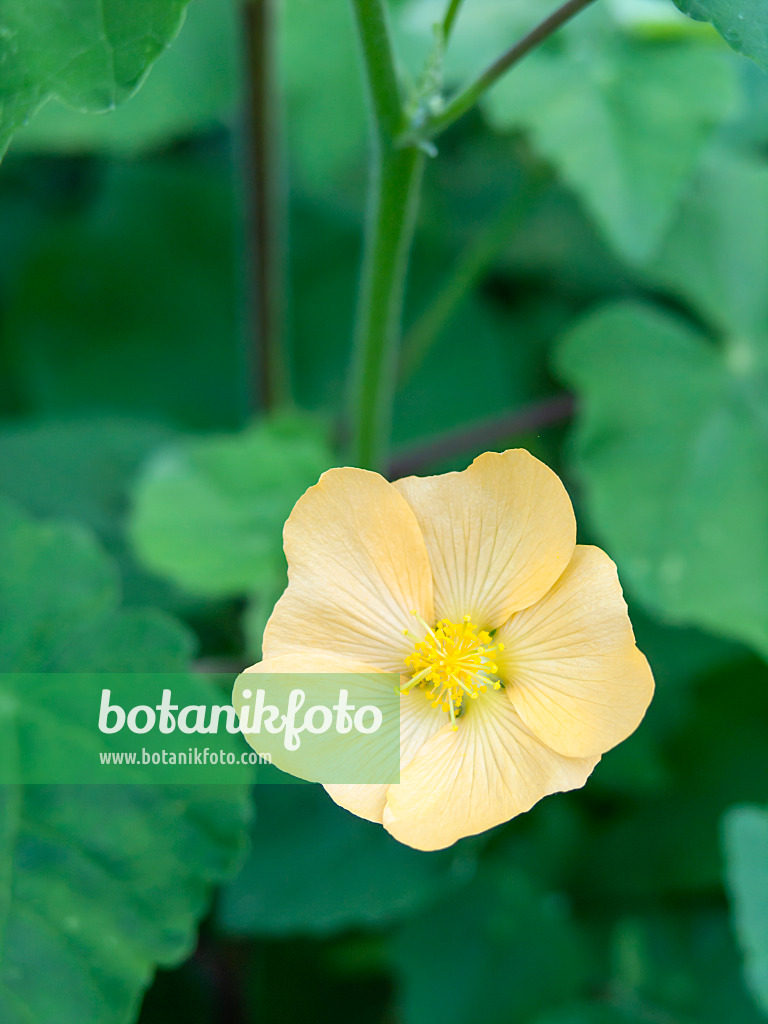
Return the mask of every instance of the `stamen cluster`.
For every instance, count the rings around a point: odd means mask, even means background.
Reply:
[[[411,612],[426,632],[422,640],[416,640],[414,651],[405,658],[406,667],[414,674],[400,689],[406,694],[415,684],[423,687],[434,706],[449,714],[453,728],[457,730],[456,718],[460,715],[465,698],[475,699],[490,686],[498,690],[502,684],[494,677],[498,669],[492,657],[505,649],[503,644],[492,645],[492,635],[473,624],[469,615],[465,615],[462,622],[457,624],[445,619],[440,620],[433,630],[416,612]],[[413,636],[409,630],[404,630],[405,635]]]

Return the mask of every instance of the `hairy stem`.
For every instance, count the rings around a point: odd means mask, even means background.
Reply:
[[[365,74],[372,111],[374,127],[381,143],[390,145],[401,129],[403,118],[403,105],[385,7],[382,0],[352,0],[365,70]]]
[[[371,148],[369,206],[354,346],[352,400],[353,456],[356,464],[364,468],[379,468],[385,458],[390,436],[405,281],[425,156],[417,147],[397,146],[396,139],[402,128],[403,107],[383,2],[379,0],[352,0],[362,51],[371,106],[373,144]]]
[[[429,118],[418,130],[418,137],[423,140],[434,138],[470,109],[487,90],[512,67],[562,26],[595,0],[566,0],[568,1],[544,20],[491,64],[480,76],[458,93],[445,105],[441,111]]]
[[[374,177],[359,304],[355,350],[355,374],[353,400],[354,450],[356,464],[364,468],[379,469],[385,457],[391,431],[392,407],[395,393],[405,279],[425,155],[415,149],[392,150],[385,156]]]

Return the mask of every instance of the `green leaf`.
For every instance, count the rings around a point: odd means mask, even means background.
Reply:
[[[182,31],[136,95],[107,116],[94,117],[55,101],[46,104],[14,140],[14,151],[25,150],[65,152],[99,151],[130,155],[180,137],[231,122],[236,106],[238,94],[237,66],[238,52],[236,5],[229,0],[196,0],[189,6]]]
[[[468,886],[410,920],[392,935],[392,957],[401,987],[401,1014],[406,1024],[460,1024],[475,1019],[488,1024],[527,1024],[535,1014],[577,995],[584,978],[586,957],[583,940],[572,923],[566,903],[555,896],[541,892],[503,863],[487,865]]]
[[[722,815],[735,804],[759,802],[768,792],[768,760],[765,756],[765,722],[768,718],[768,665],[756,658],[726,665],[691,682],[675,678],[674,663],[664,663],[664,654],[657,649],[647,652],[657,678],[658,694],[639,733],[667,731],[662,744],[657,738],[655,748],[667,772],[663,787],[638,799],[623,798],[614,804],[615,812],[607,821],[598,802],[588,839],[572,859],[572,877],[581,901],[633,907],[651,905],[666,897],[679,905],[688,905],[717,891],[722,881],[722,856],[717,836]],[[682,686],[690,691],[689,707],[670,733],[668,690]],[[584,796],[597,796],[591,787]]]
[[[765,164],[717,151],[707,161],[698,180],[680,211],[662,251],[649,269],[653,282],[661,282],[679,298],[690,304],[711,324],[714,331],[729,340],[731,360],[757,361],[761,351],[768,354],[768,292],[759,269],[768,265],[768,169]]]
[[[180,443],[161,452],[152,460],[138,483],[131,529],[136,548],[146,564],[196,594],[215,597],[244,595],[268,586],[283,573],[282,527],[298,497],[331,465],[332,457],[318,425],[310,421],[287,419],[255,425],[238,435],[214,437]]]
[[[726,913],[719,907],[678,907],[668,904],[661,910],[634,910],[613,920],[610,934],[612,975],[607,986],[608,1001],[626,1013],[626,1017],[618,1016],[618,1021],[669,1021],[702,1024],[761,1024],[743,987],[739,970],[738,957]]]
[[[8,361],[24,410],[58,416],[78,416],[107,409],[128,415],[167,419],[194,429],[236,429],[245,420],[246,371],[237,310],[236,212],[228,167],[175,156],[166,160],[108,165],[86,209],[68,211],[32,231],[23,256],[15,265],[4,318],[4,366]]]
[[[735,115],[726,125],[721,134],[721,139],[730,149],[747,153],[751,152],[759,158],[768,146],[768,75],[751,61],[739,61],[744,100]]]
[[[191,952],[197,923],[206,910],[212,884],[226,878],[235,869],[243,846],[246,794],[243,787],[63,786],[7,786],[0,790],[0,1011],[4,1024],[127,1024],[134,1019],[140,998],[156,965],[176,964]],[[185,672],[190,650],[189,636],[175,621],[160,613],[120,609],[116,570],[89,534],[75,526],[33,523],[10,504],[0,503],[0,671],[110,671]],[[67,742],[74,741],[78,723],[65,721],[60,724]],[[199,691],[200,682],[190,680],[190,695]],[[0,758],[14,754],[4,743]]]
[[[179,605],[180,595],[174,595],[166,585],[139,566],[127,543],[125,528],[131,485],[140,467],[152,452],[171,441],[177,434],[169,428],[155,422],[119,417],[98,417],[64,421],[20,422],[0,429],[0,493],[16,501],[36,517],[74,519],[93,530],[120,566],[126,602]]]
[[[695,42],[643,42],[609,30],[606,15],[595,7],[565,29],[553,43],[536,51],[490,91],[483,104],[491,123],[500,130],[527,130],[536,149],[556,167],[563,180],[576,192],[609,240],[626,259],[639,263],[649,260],[661,241],[688,182],[695,171],[705,143],[734,106],[737,94],[735,72],[723,51]]]
[[[678,7],[695,20],[709,22],[718,30],[728,44],[736,51],[754,59],[758,65],[768,71],[768,9],[763,0],[674,0]]]
[[[604,1003],[575,1003],[558,1009],[536,1018],[533,1024],[647,1024],[648,1020],[643,1007],[638,1007],[636,1012]]]
[[[347,0],[293,0],[281,7],[280,36],[280,56],[288,116],[286,120],[288,140],[302,188],[327,200],[330,187],[364,168],[367,150],[367,112],[351,7]]]
[[[240,874],[222,891],[217,919],[224,930],[233,935],[327,934],[350,928],[389,924],[436,900],[446,890],[455,890],[473,874],[476,858],[473,844],[462,844],[450,851],[424,854],[397,843],[380,825],[358,818],[334,804],[321,787],[310,785],[259,785],[254,792],[256,812],[251,851]]]
[[[0,155],[6,149],[13,132],[27,121],[46,100],[55,96],[76,109],[105,112],[126,99],[138,88],[150,67],[176,34],[182,22],[187,0],[72,0],[64,6],[56,0],[4,0],[0,12],[0,62],[3,72],[0,88]]]
[[[724,820],[724,831],[728,888],[731,896],[736,928],[746,960],[745,968],[748,981],[756,1000],[768,1016],[768,811],[755,807],[737,807],[730,810]]]
[[[582,404],[574,441],[576,469],[585,486],[589,510],[606,548],[617,561],[623,578],[646,603],[675,621],[697,625],[750,644],[768,656],[768,465],[765,454],[768,443],[768,376],[759,350],[750,349],[755,359],[734,358],[733,349],[719,348],[678,319],[647,306],[623,304],[600,311],[576,328],[564,341],[557,360],[564,379],[576,389]]]

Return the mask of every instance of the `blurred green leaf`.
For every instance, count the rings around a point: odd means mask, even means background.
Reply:
[[[137,95],[107,116],[87,115],[55,101],[47,103],[15,139],[14,149],[63,152],[105,152],[131,155],[144,149],[161,145],[190,133],[230,122],[236,106],[238,91],[238,41],[235,3],[230,0],[196,0],[189,6],[182,30]]]
[[[530,295],[512,311],[476,293],[466,297],[455,311],[416,373],[401,386],[395,402],[394,443],[404,445],[415,439],[422,439],[455,429],[457,425],[484,419],[490,410],[510,410],[553,390],[546,371],[546,341],[548,324],[539,322],[539,309]],[[471,339],[473,358],[483,369],[482,373],[471,374],[461,371],[466,359],[468,339]],[[561,311],[554,305],[548,312],[554,318]],[[430,407],[430,415],[425,419],[424,410]],[[440,394],[440,402],[433,401],[436,394]]]
[[[746,975],[757,1002],[768,1016],[768,811],[755,807],[735,807],[729,811],[724,820],[725,849],[728,887],[732,902],[736,928],[746,959]]]
[[[147,565],[194,593],[209,596],[239,596],[270,586],[284,571],[282,527],[298,497],[332,464],[332,456],[317,422],[289,418],[256,424],[240,434],[187,441],[164,450],[150,462],[138,483],[131,529],[137,551]]]
[[[54,96],[78,110],[105,111],[126,99],[139,87],[149,68],[173,38],[181,25],[187,0],[81,0],[73,0],[64,6],[56,0],[4,0],[0,13],[0,63],[4,71],[0,88],[0,154],[5,150],[12,135],[48,99]]]
[[[729,344],[731,362],[747,373],[756,370],[755,364],[762,358],[768,364],[768,295],[763,276],[757,269],[768,265],[768,168],[764,163],[717,151],[707,160],[699,178],[682,207],[659,257],[648,269],[654,283],[660,282],[695,309]]]
[[[227,933],[238,936],[282,936],[294,934],[322,935],[352,928],[381,926],[404,917],[434,901],[447,890],[457,890],[475,871],[475,844],[464,844],[449,851],[425,854],[399,844],[377,824],[359,818],[337,806],[320,786],[308,785],[258,785],[254,791],[256,813],[251,851],[241,872],[221,893],[217,922]]]
[[[527,880],[503,863],[488,864],[471,884],[404,924],[392,936],[392,957],[400,984],[401,1015],[406,1024],[462,1024],[473,1019],[488,1024],[513,1024],[530,1021],[534,1014],[576,995],[586,978],[588,958],[583,939],[570,918],[568,906],[562,897],[537,891]]]
[[[139,468],[151,453],[176,437],[176,432],[164,425],[150,421],[116,417],[95,417],[66,421],[19,422],[0,428],[0,493],[15,500],[36,517],[73,519],[92,529],[120,566],[125,600],[129,603],[160,604],[165,607],[179,606],[181,597],[173,594],[164,582],[148,574],[136,561],[125,536],[130,489]]]
[[[748,655],[745,648],[701,631],[662,625],[646,615],[638,608],[630,607],[630,616],[639,647],[647,657],[653,671],[656,687],[654,698],[639,729],[601,761],[590,780],[590,791],[624,795],[655,794],[664,800],[672,782],[670,768],[666,760],[664,744],[679,733],[701,699],[696,685],[714,672],[738,671]]]
[[[280,53],[288,115],[286,123],[290,150],[302,187],[327,199],[335,184],[357,173],[365,166],[368,142],[366,101],[351,8],[347,0],[294,0],[281,6]]]
[[[721,817],[735,803],[760,801],[768,791],[768,760],[765,756],[765,723],[768,719],[768,666],[757,658],[714,668],[690,687],[690,706],[684,719],[669,731],[662,706],[660,723],[650,720],[638,730],[665,734],[663,740],[656,739],[655,750],[665,769],[665,786],[655,792],[623,794],[611,804],[612,814],[605,816],[605,804],[598,802],[587,842],[574,854],[571,884],[581,899],[611,915],[622,900],[630,907],[656,900],[668,908],[682,899],[719,893],[722,882],[722,860],[718,834]],[[659,675],[659,699],[666,700],[665,691],[676,684],[667,673]],[[584,793],[585,800],[606,798],[591,781]],[[594,784],[612,761],[608,756],[595,772]],[[648,718],[656,713],[655,700]]]
[[[443,75],[447,83],[457,86],[465,79],[475,77],[498,55],[505,45],[511,45],[515,39],[548,13],[546,0],[520,0],[512,6],[504,0],[474,0],[461,6],[450,43],[443,57]],[[406,0],[394,8],[393,26],[398,38],[398,53],[405,62],[412,82],[416,82],[435,46],[434,26],[442,21],[445,11],[443,0]]]
[[[559,370],[583,402],[575,437],[576,469],[585,486],[589,509],[597,529],[630,585],[647,604],[679,622],[694,624],[750,644],[768,655],[768,466],[765,455],[768,438],[768,373],[728,351],[720,350],[678,319],[647,306],[627,304],[604,309],[576,328],[565,340],[558,357]]]
[[[712,26],[686,19],[670,0],[608,0],[607,7],[615,21],[626,31],[639,38],[662,40],[672,40],[682,38],[701,38],[713,32]]]
[[[595,1003],[575,1003],[544,1014],[540,1017],[536,1017],[533,1024],[649,1024],[649,1019],[643,1008],[639,1008],[637,1013],[605,1003],[593,1002]]]
[[[346,396],[346,376],[350,357],[355,305],[349,298],[354,295],[359,273],[361,239],[359,223],[346,221],[331,205],[324,207],[305,201],[296,201],[292,211],[290,260],[291,264],[292,304],[290,323],[297,404],[303,408],[332,410],[335,415],[343,406]]]
[[[700,909],[667,905],[663,911],[649,910],[622,916],[612,928],[609,947],[611,976],[604,996],[619,1012],[614,1020],[673,1022],[681,1024],[760,1024],[758,1016],[742,985],[736,948],[728,926],[727,914],[721,909]]]
[[[718,137],[719,142],[735,153],[742,152],[760,158],[768,147],[768,75],[750,60],[738,61],[744,99],[734,116],[724,126]]]
[[[37,230],[24,257],[14,269],[4,319],[5,360],[14,376],[26,412],[69,416],[108,410],[170,421],[199,429],[235,428],[244,422],[247,373],[238,317],[236,210],[228,167],[179,157],[162,162],[107,165],[96,183],[91,206],[51,219],[48,230]]]
[[[543,194],[529,219],[509,242],[504,257],[509,269],[520,275],[534,275],[553,290],[553,297],[563,300],[576,298],[581,304],[594,302],[599,297],[627,291],[633,287],[632,272],[609,246],[573,195],[553,181]]]
[[[0,792],[0,1008],[4,1024],[129,1024],[156,964],[176,964],[192,950],[196,924],[207,908],[210,886],[228,876],[236,866],[243,846],[246,805],[244,787],[133,786],[6,786]],[[185,672],[190,652],[189,636],[175,621],[158,612],[120,610],[116,569],[87,532],[75,526],[32,522],[7,502],[0,504],[0,671],[107,671]],[[190,697],[203,684],[190,679]]]
[[[736,51],[754,59],[763,69],[768,70],[768,11],[763,0],[674,0],[678,7],[685,13],[696,20],[710,22],[721,34],[727,43]]]
[[[492,124],[502,130],[523,129],[530,133],[535,148],[556,167],[563,180],[579,195],[607,238],[625,258],[642,264],[658,247],[687,183],[697,166],[704,144],[735,105],[737,93],[735,72],[725,53],[697,42],[642,42],[610,29],[605,13],[596,9],[585,12],[549,45],[539,49],[489,92],[483,104]]]
[[[243,653],[250,662],[261,661],[263,635],[268,621],[276,603],[288,584],[286,566],[284,571],[275,573],[269,578],[265,578],[260,586],[250,591],[241,622],[241,627],[243,638]]]

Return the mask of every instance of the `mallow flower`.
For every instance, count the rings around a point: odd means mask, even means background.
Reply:
[[[576,523],[568,493],[555,473],[523,449],[481,455],[466,471],[388,482],[378,474],[354,468],[331,469],[297,501],[283,532],[290,580],[265,629],[263,661],[251,670],[274,673],[371,672],[400,673],[401,759],[400,783],[389,785],[326,785],[331,798],[350,812],[382,824],[397,840],[422,850],[440,849],[527,811],[545,795],[582,787],[603,754],[631,734],[642,720],[655,688],[648,663],[637,647],[613,561],[598,547],[576,544]]]

